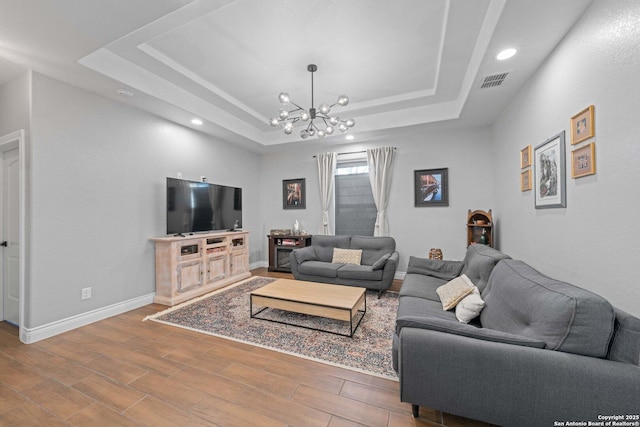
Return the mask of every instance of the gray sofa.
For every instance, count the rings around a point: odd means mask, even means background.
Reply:
[[[421,405],[449,413],[503,426],[553,426],[555,422],[601,422],[614,419],[602,417],[623,416],[617,420],[637,422],[640,405],[640,319],[613,307],[602,297],[573,285],[547,277],[521,261],[513,260],[503,253],[482,245],[471,245],[463,262],[426,260],[412,257],[400,294],[393,348],[394,367],[399,375],[401,400],[412,404],[416,418]],[[453,311],[444,311],[436,289],[463,272],[476,284],[485,303],[479,317],[467,324],[459,322]]]
[[[399,253],[395,250],[395,240],[391,237],[352,236],[348,235],[328,236],[312,236],[312,241],[310,246],[292,251],[290,258],[291,269],[295,279],[361,287],[378,291],[378,297],[391,286],[396,271]],[[347,249],[362,249],[361,261],[359,265],[352,264],[332,263],[334,248]]]

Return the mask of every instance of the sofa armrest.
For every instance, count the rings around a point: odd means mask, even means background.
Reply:
[[[523,346],[538,348],[544,348],[545,344],[544,342],[521,336],[495,330],[485,328],[481,328],[456,321],[432,317],[404,316],[396,319],[396,334],[400,335],[403,328],[408,327],[435,331],[464,336],[470,338],[488,341],[506,343],[504,344]]]
[[[463,261],[439,260],[420,258],[411,256],[408,264],[407,273],[423,274],[423,275],[435,277],[445,280],[450,280],[459,276],[463,266]]]
[[[393,282],[397,268],[399,257],[399,253],[396,251],[394,251],[386,262],[382,270],[381,289],[379,290],[386,290],[390,288]]]
[[[316,260],[316,255],[312,245],[304,248],[294,249],[289,255],[291,271],[295,279],[299,279],[300,275],[298,269],[299,264],[305,261],[309,261]]]
[[[431,330],[404,327],[398,340],[400,391],[402,401],[425,406],[498,425],[545,426],[560,420],[600,421],[598,415],[625,414],[638,414],[637,397],[640,393],[640,368],[631,364],[543,349],[532,348],[482,340]]]

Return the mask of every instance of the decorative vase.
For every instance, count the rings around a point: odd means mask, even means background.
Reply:
[[[429,259],[442,260],[443,258],[442,250],[438,248],[431,248],[429,252]]]
[[[300,233],[300,226],[298,220],[295,220],[293,227],[293,234],[295,235],[299,235]]]

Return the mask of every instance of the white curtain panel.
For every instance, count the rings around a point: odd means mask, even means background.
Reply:
[[[330,223],[329,210],[332,198],[334,185],[334,176],[337,163],[337,153],[333,152],[329,152],[316,155],[317,160],[321,202],[322,216],[322,222],[318,235],[332,235],[333,233],[332,227]]]
[[[389,232],[388,217],[386,212],[387,208],[391,184],[392,171],[394,152],[394,147],[381,147],[367,150],[367,159],[369,170],[369,175],[374,201],[377,209],[377,213],[374,231],[374,236],[388,236]]]

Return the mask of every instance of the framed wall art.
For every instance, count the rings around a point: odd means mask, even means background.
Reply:
[[[571,144],[574,145],[586,140],[595,136],[594,111],[594,106],[591,105],[571,118],[571,122],[570,126],[571,130]]]
[[[298,179],[283,180],[283,209],[306,209],[306,199],[305,178],[300,178]]]
[[[534,197],[536,209],[555,208],[566,208],[566,182],[565,159],[565,132],[563,131],[537,146],[534,151]]]
[[[532,150],[531,145],[526,146],[528,147],[523,148],[520,152],[520,165],[521,169],[527,168],[527,167],[531,166],[531,152]]]
[[[593,175],[596,171],[595,162],[595,142],[592,142],[571,152],[572,178],[578,178],[589,175]]]
[[[531,186],[531,170],[527,170],[521,173],[521,192],[530,191],[532,187]]]
[[[448,206],[448,168],[434,169],[414,170],[414,185],[415,207]]]

